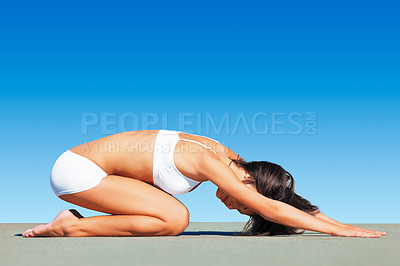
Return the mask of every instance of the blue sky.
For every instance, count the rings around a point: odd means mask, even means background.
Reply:
[[[93,1],[60,3],[39,1],[34,3],[20,1],[5,4],[0,13],[0,66],[1,162],[2,170],[0,192],[1,211],[0,222],[49,222],[60,211],[74,206],[59,199],[54,195],[49,184],[50,171],[58,155],[72,147],[114,133],[127,130],[168,128],[214,137],[248,160],[266,160],[280,164],[294,176],[297,193],[319,206],[322,212],[344,223],[399,223],[397,188],[400,184],[399,153],[400,84],[399,80],[400,52],[398,6],[394,1],[336,1],[331,3],[286,1],[281,3],[262,1],[231,1],[171,2]],[[194,191],[177,197],[189,208],[192,221],[246,221],[247,217],[227,209],[215,196],[216,186],[204,183]],[[98,117],[96,125],[87,126],[84,116]],[[85,216],[102,214],[76,207]]]

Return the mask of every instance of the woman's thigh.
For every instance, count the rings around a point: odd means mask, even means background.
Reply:
[[[187,208],[178,200],[174,197],[155,187],[142,181],[126,177],[114,175],[110,175],[102,179],[99,185],[86,191],[70,194],[62,195],[58,196],[63,200],[85,208],[101,212],[112,214],[139,215],[143,215],[155,217],[160,219],[167,223],[180,224],[188,224],[189,216]]]

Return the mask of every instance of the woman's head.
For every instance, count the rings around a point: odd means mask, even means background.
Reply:
[[[318,208],[317,206],[313,205],[308,201],[295,193],[294,180],[290,173],[288,172],[279,165],[265,161],[257,161],[247,162],[243,160],[235,160],[231,160],[240,168],[244,169],[247,174],[252,178],[247,183],[252,184],[259,193],[269,198],[286,203],[303,211],[313,215]],[[297,234],[302,233],[305,231],[298,232],[299,229],[279,224],[266,220],[256,213],[251,213],[249,220],[240,234],[245,235],[268,235],[291,234]]]
[[[234,198],[227,194],[223,189],[219,188],[218,188],[216,193],[216,197],[220,199],[226,206],[228,209],[233,210],[237,210],[242,214],[250,216],[252,216],[256,214],[256,212],[245,206],[238,201]],[[243,176],[243,172],[239,173],[237,173],[238,178],[247,186],[251,189],[255,191],[257,191],[254,180],[246,173]]]

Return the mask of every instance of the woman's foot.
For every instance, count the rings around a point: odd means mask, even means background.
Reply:
[[[83,217],[76,210],[70,209],[72,210],[64,210],[59,213],[52,222],[45,224],[39,225],[31,229],[26,230],[22,235],[24,237],[31,237],[44,236],[59,237],[66,236],[66,230],[71,226],[75,224],[79,219]]]

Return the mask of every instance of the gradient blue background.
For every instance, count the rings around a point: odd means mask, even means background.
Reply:
[[[100,117],[107,113],[115,113],[109,121],[117,121],[117,125],[107,127],[114,133],[120,132],[117,119],[127,113],[160,115],[167,113],[168,128],[214,137],[248,160],[266,160],[281,164],[295,177],[296,192],[318,206],[323,213],[345,223],[396,223],[400,222],[399,199],[400,171],[399,167],[400,65],[400,25],[396,1],[250,1],[145,1],[112,1],[70,1],[62,3],[58,1],[14,1],[2,4],[0,11],[0,81],[1,149],[0,222],[50,222],[60,210],[75,206],[58,199],[52,192],[49,182],[51,168],[59,155],[71,147],[106,136],[101,120],[84,134],[82,130],[82,114],[92,113]],[[247,217],[227,209],[215,196],[216,187],[208,181],[189,194],[176,196],[189,208],[191,221],[246,221]],[[304,130],[306,112],[316,112],[316,134],[289,134],[293,129],[286,119],[292,113],[300,113],[298,121]],[[268,114],[258,120],[258,128],[267,124],[270,130],[264,134],[257,134],[240,125],[237,132],[232,132],[235,121],[242,112],[249,121],[259,112]],[[228,130],[206,132],[205,114],[211,115],[218,125],[227,112],[232,120]],[[272,133],[272,115],[283,112],[280,131],[284,134]],[[193,125],[182,128],[179,117],[182,113],[193,113]],[[148,128],[141,120],[137,129],[156,129],[162,126],[161,122]],[[100,213],[76,207],[83,215],[92,216]],[[134,123],[127,121],[127,130],[136,130]]]

